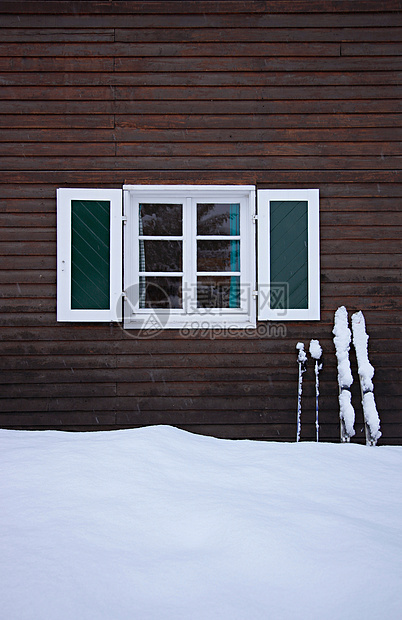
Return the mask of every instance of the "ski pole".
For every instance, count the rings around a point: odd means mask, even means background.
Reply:
[[[297,434],[296,441],[299,442],[301,433],[301,416],[302,408],[301,404],[302,392],[302,386],[303,374],[306,370],[307,362],[307,356],[304,350],[304,343],[299,343],[295,346],[298,351],[298,367],[299,371],[298,378],[298,396],[297,419]]]
[[[310,342],[309,351],[312,358],[315,359],[315,380],[316,400],[315,398],[316,418],[315,423],[316,429],[316,441],[319,442],[319,373],[322,368],[323,364],[318,362],[322,354],[322,349],[318,340],[311,340]]]

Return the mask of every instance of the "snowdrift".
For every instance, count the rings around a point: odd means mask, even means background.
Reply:
[[[221,440],[193,435],[170,427],[153,427],[144,429],[91,433],[0,431],[0,457],[2,477],[0,593],[3,619],[13,620],[246,620],[399,619],[402,606],[401,578],[402,574],[402,447],[384,446],[373,448],[353,444],[273,443]]]

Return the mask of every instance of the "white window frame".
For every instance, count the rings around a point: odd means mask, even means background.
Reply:
[[[122,191],[117,189],[63,188],[57,190],[57,321],[96,322],[107,321],[120,321],[122,314],[121,306],[122,286]],[[109,309],[71,309],[71,271],[72,259],[71,244],[72,200],[105,201],[110,201],[110,289],[109,293],[110,305]]]
[[[145,185],[124,185],[124,278],[125,284],[124,329],[140,329],[153,325],[165,328],[243,328],[256,326],[256,309],[252,294],[255,287],[255,234],[254,227],[255,205],[255,186]],[[183,280],[188,291],[192,286],[191,300],[183,299],[183,309],[158,310],[139,308],[138,293],[130,297],[130,290],[138,290],[140,272],[139,267],[139,246],[138,207],[140,203],[183,203]],[[196,272],[196,239],[195,206],[196,202],[211,202],[240,203],[240,274],[241,308],[196,308],[195,276]]]
[[[266,247],[270,232],[270,212],[269,205],[270,201],[308,201],[308,309],[270,309],[270,252],[261,253],[259,249],[258,258],[258,320],[287,321],[315,321],[320,319],[320,259],[319,236],[319,189],[281,189],[277,190],[263,189],[257,191],[258,209],[258,248]]]

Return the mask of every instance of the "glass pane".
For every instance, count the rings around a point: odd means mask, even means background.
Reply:
[[[240,204],[215,204],[197,204],[197,235],[240,235]]]
[[[72,256],[71,277],[71,309],[109,309],[110,305],[110,201],[87,201],[71,200],[71,224],[72,228],[71,249]]]
[[[270,201],[270,269],[271,291],[271,308],[308,309],[308,201]],[[287,292],[288,299],[284,299],[283,291]]]
[[[139,235],[166,236],[182,236],[182,204],[139,204]]]
[[[240,271],[240,241],[236,240],[232,241],[209,241],[197,240],[197,271]]]
[[[182,308],[182,281],[181,277],[156,277],[140,276],[140,288],[139,292],[140,302],[140,308],[168,309],[173,308]]]
[[[240,308],[240,276],[202,276],[197,278],[197,307],[202,308]]]
[[[182,272],[182,241],[177,241],[139,240],[139,259],[140,271],[157,272],[163,271],[164,272]]]

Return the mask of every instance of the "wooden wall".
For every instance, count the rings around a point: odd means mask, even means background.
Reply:
[[[319,337],[324,350],[321,378],[321,438],[337,441],[339,434],[335,357],[331,333],[335,308],[345,304],[349,312],[364,310],[369,336],[370,359],[375,367],[375,394],[382,423],[383,443],[402,443],[400,327],[400,246],[401,194],[400,105],[401,1],[291,0],[200,2],[0,2],[0,129],[1,265],[0,426],[14,428],[100,429],[163,423],[221,437],[295,440],[296,432],[297,370],[295,343]],[[119,325],[56,323],[56,240],[55,191],[57,187],[121,187],[123,183],[160,183],[256,184],[258,188],[319,188],[321,199],[321,244],[322,320],[318,323],[288,323],[286,337],[276,335],[269,323],[266,335],[180,334],[172,329],[153,339],[139,338],[136,332],[124,333]],[[305,376],[302,440],[314,438],[313,363]],[[357,441],[363,441],[359,387],[354,383]],[[353,372],[357,381],[356,363],[352,353]]]

